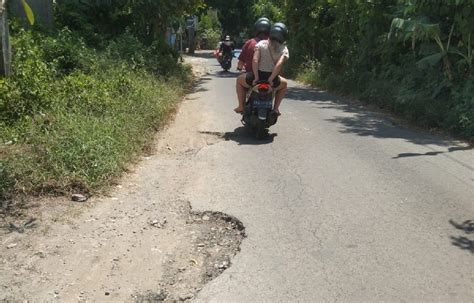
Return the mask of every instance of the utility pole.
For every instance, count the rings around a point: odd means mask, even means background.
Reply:
[[[0,76],[9,76],[11,73],[11,49],[9,41],[9,31],[7,15],[6,4],[7,0],[0,0]]]

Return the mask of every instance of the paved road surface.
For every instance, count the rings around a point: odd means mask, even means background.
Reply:
[[[361,107],[347,104],[332,95],[291,82],[279,122],[271,130],[272,138],[259,143],[246,135],[232,109],[236,106],[234,87],[236,73],[221,73],[214,60],[208,59],[212,74],[203,77],[197,92],[189,97],[199,104],[203,120],[196,128],[203,134],[214,134],[224,138],[221,142],[204,148],[195,156],[194,173],[185,189],[186,195],[195,209],[221,211],[235,216],[244,223],[248,237],[243,242],[240,253],[234,258],[232,266],[200,292],[196,302],[241,302],[418,301],[471,302],[474,297],[474,262],[473,225],[455,225],[474,219],[474,151],[462,143],[399,127],[384,115],[371,112]]]

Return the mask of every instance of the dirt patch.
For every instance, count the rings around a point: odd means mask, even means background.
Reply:
[[[238,252],[246,230],[237,219],[222,213],[192,211],[189,202],[177,199],[169,203],[155,202],[133,205],[126,197],[126,193],[113,200],[96,201],[99,205],[75,217],[63,212],[62,217],[46,220],[29,219],[23,223],[10,223],[2,227],[0,266],[0,300],[80,301],[117,301],[164,302],[185,301],[194,297],[206,283],[216,277],[231,265],[231,259]]]
[[[69,197],[57,198],[32,198],[22,216],[0,218],[0,301],[11,301],[118,302],[167,302],[192,300],[206,283],[216,277],[232,264],[232,258],[238,251],[245,234],[244,226],[237,219],[225,214],[206,211],[200,212],[193,211],[185,196],[185,190],[195,177],[191,164],[196,160],[194,155],[202,149],[226,140],[223,134],[200,133],[198,126],[206,116],[200,110],[199,101],[195,95],[184,100],[174,122],[157,135],[155,154],[144,156],[133,170],[129,171],[107,196],[94,196],[83,202],[72,202]],[[192,63],[202,69],[199,57]]]

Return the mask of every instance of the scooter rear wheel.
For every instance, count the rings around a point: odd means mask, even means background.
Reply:
[[[258,140],[261,140],[267,137],[268,135],[268,129],[266,129],[265,121],[259,120],[259,121],[256,128],[255,135]]]

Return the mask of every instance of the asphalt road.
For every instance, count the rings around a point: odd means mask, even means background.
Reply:
[[[277,125],[271,128],[271,139],[257,142],[245,132],[240,123],[240,116],[231,111],[236,105],[234,84],[237,73],[221,73],[214,59],[209,59],[210,74],[202,78],[197,92],[189,97],[200,104],[198,113],[202,118],[197,128],[201,134],[215,135],[221,140],[202,149],[196,154],[192,167],[194,172],[184,190],[194,209],[220,211],[236,216],[245,225],[247,236],[230,268],[204,288],[195,302],[346,302],[350,301],[431,302],[472,302],[474,295],[474,220],[474,202],[474,150],[461,142],[401,127],[386,115],[372,112],[360,106],[349,104],[330,94],[292,82],[281,108],[282,115]]]

